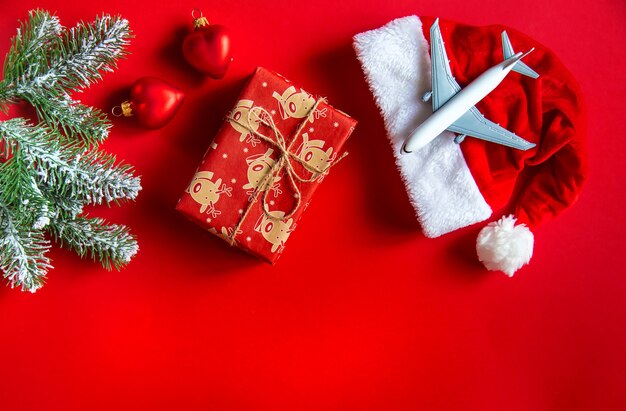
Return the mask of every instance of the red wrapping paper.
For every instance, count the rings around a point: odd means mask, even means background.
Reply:
[[[176,207],[187,218],[230,243],[273,264],[282,253],[285,243],[295,228],[317,187],[341,157],[338,153],[356,125],[356,120],[330,106],[322,99],[318,99],[274,72],[258,67],[242,91],[234,108],[230,113],[206,153],[197,171]],[[290,164],[276,170],[282,156]],[[290,173],[311,182],[290,178]],[[285,144],[281,147],[277,141],[283,136]],[[259,137],[257,133],[267,137],[272,141]],[[325,170],[318,174],[310,170]],[[271,122],[277,130],[272,129]]]

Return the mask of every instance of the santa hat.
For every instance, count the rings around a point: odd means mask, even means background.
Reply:
[[[420,99],[431,87],[431,71],[429,49],[429,31],[434,19],[411,16],[395,20],[380,28],[354,36],[354,47],[368,83],[383,117],[399,170],[426,237],[435,237],[489,219],[494,211],[500,213],[509,208],[513,213],[484,227],[477,238],[477,255],[489,270],[501,270],[510,276],[531,259],[533,246],[533,235],[530,230],[569,207],[577,198],[587,174],[585,120],[580,90],[572,76],[550,50],[516,31],[500,26],[474,27],[441,20],[439,24],[453,75],[462,88],[488,68],[502,61],[501,32],[506,30],[516,52],[537,48],[523,61],[541,75],[537,80],[513,72],[492,92],[476,106],[487,118],[537,145],[529,150],[523,151],[469,137],[457,145],[451,132],[444,132],[425,147],[407,154],[400,153],[402,145],[411,131],[432,113],[432,105]]]

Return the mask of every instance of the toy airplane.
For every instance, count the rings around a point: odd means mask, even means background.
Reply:
[[[430,29],[432,78],[432,91],[425,93],[421,100],[425,102],[432,98],[433,114],[414,130],[405,141],[402,147],[402,152],[409,153],[423,147],[445,130],[451,131],[458,134],[454,139],[457,144],[461,143],[467,135],[522,150],[528,150],[536,145],[529,142],[484,117],[474,105],[481,100],[494,89],[512,70],[535,79],[540,76],[520,60],[533,50],[524,53],[514,53],[511,43],[505,31],[502,32],[502,40],[504,61],[488,69],[463,89],[459,85],[452,75],[439,26],[439,19],[436,19]]]

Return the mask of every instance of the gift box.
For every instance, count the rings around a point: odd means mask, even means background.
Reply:
[[[356,126],[356,121],[346,114],[333,108],[322,98],[316,98],[280,75],[263,68],[257,68],[240,95],[238,100],[208,149],[198,169],[176,207],[186,217],[231,244],[247,251],[273,264],[280,255],[288,238],[294,230],[318,185],[346,153],[341,154],[341,148]]]

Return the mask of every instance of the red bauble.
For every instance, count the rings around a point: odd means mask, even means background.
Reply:
[[[183,43],[183,55],[189,64],[199,71],[215,79],[221,79],[225,74],[233,58],[232,55],[231,42],[229,31],[226,27],[219,25],[210,25],[205,17],[202,16],[194,20],[195,32],[188,34]]]
[[[130,92],[130,100],[121,104],[122,114],[125,116],[134,116],[142,127],[150,129],[156,129],[161,127],[170,121],[179,108],[185,96],[181,90],[162,80],[154,77],[142,77],[136,81],[131,87]]]

